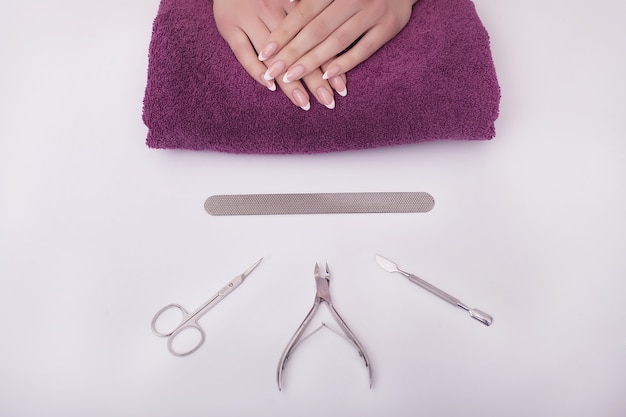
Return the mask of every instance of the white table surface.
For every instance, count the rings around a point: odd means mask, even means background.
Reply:
[[[626,416],[626,112],[626,2],[557,0],[551,1],[476,0],[478,11],[489,32],[503,97],[496,139],[488,142],[441,142],[365,151],[311,156],[251,156],[147,149],[141,114],[151,27],[158,1],[22,0],[3,4],[0,21],[0,415],[5,416],[445,416]],[[211,217],[202,210],[205,198],[212,194],[343,191],[429,191],[436,199],[435,209],[427,214],[242,217]],[[369,353],[374,375],[374,387],[369,390],[364,365],[351,346],[329,332],[321,332],[300,345],[286,367],[284,392],[276,389],[275,372],[281,352],[312,304],[315,291],[313,266],[327,261],[333,273],[331,289],[336,306]],[[175,358],[149,329],[152,316],[161,306],[174,301],[193,309],[261,256],[265,260],[239,289],[200,320],[208,335],[207,344],[188,358]],[[401,277],[384,272],[373,260],[378,252],[468,303],[494,315],[494,324],[487,328]]]

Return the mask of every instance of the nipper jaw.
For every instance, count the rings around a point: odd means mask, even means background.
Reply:
[[[330,273],[328,264],[326,264],[324,276],[320,275],[320,269],[318,264],[316,262],[314,270],[314,276],[315,278],[317,291],[316,295],[316,299],[319,299],[320,302],[325,301],[328,305],[332,305],[330,294],[329,286],[330,280]]]
[[[369,375],[369,386],[372,387],[372,372],[369,359],[362,346],[358,340],[333,306],[329,291],[330,275],[328,264],[326,264],[325,273],[321,276],[319,266],[316,262],[314,273],[317,290],[313,306],[287,345],[279,361],[277,373],[277,381],[279,390],[282,390],[282,376],[287,360],[299,343],[322,328],[326,327],[346,339],[349,343],[353,345],[363,359]],[[329,327],[324,323],[319,327],[308,335],[303,337],[304,333],[316,312],[321,302],[325,302],[331,314],[341,329],[344,334],[343,335]]]

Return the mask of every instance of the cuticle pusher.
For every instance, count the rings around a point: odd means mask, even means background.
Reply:
[[[456,298],[450,295],[422,279],[414,275],[399,269],[398,265],[386,258],[380,255],[376,255],[376,261],[382,268],[391,273],[396,272],[400,273],[414,283],[451,304],[468,312],[470,316],[485,325],[488,326],[492,324],[493,320],[492,316],[480,310],[469,307]]]

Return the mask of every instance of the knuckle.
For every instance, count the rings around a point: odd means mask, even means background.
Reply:
[[[406,15],[394,13],[390,13],[386,18],[386,24],[390,31],[394,34],[400,31],[408,22],[410,15]]]
[[[372,3],[372,0],[348,0],[348,4],[352,7],[357,7],[360,9],[361,9],[367,6],[371,3]]]
[[[369,5],[369,9],[374,16],[384,16],[389,12],[389,8],[386,2],[378,1],[374,1]]]
[[[280,52],[280,59],[286,62],[292,63],[293,62],[303,54],[299,51],[299,50],[296,45],[287,44]]]
[[[356,39],[354,39],[354,35],[344,30],[340,31],[338,30],[336,34],[332,39],[335,44],[334,46],[335,50],[344,51],[350,47],[354,42],[355,44]]]
[[[310,39],[314,41],[314,42],[318,42],[325,38],[329,34],[330,28],[329,23],[323,19],[315,19],[308,25],[303,28],[301,32],[304,39]]]
[[[256,10],[264,12],[266,12],[270,10],[272,6],[272,2],[269,0],[256,0],[254,5],[255,5]]]

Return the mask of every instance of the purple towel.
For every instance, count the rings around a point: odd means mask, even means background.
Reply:
[[[161,0],[153,31],[149,54],[148,80],[145,94],[143,119],[149,130],[147,141],[149,147],[266,154],[315,153],[369,148],[442,139],[490,139],[495,135],[494,122],[498,115],[500,92],[490,51],[488,34],[477,16],[474,5],[470,0],[421,0],[414,6],[411,21],[399,34],[371,57],[348,73],[348,97],[337,97],[335,110],[328,109],[311,98],[311,110],[305,111],[294,105],[280,90],[272,92],[251,78],[240,65],[216,28],[211,2],[204,0]]]

